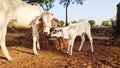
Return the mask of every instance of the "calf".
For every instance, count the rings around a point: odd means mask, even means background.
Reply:
[[[83,44],[85,41],[85,33],[87,35],[90,41],[91,45],[91,52],[93,52],[93,40],[91,34],[91,29],[90,31],[91,27],[90,24],[87,22],[83,20],[79,21],[78,22],[73,24],[71,22],[69,26],[65,27],[61,27],[55,28],[53,32],[51,33],[51,37],[55,37],[53,36],[57,37],[61,37],[69,39],[69,43],[68,47],[67,54],[72,55],[72,52],[75,39],[77,36],[81,36],[81,44],[79,48],[79,51],[81,51],[81,49],[83,45]]]

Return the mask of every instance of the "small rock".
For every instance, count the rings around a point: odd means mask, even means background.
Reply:
[[[87,66],[87,63],[83,63],[83,66]]]
[[[87,65],[87,68],[91,68],[93,67],[89,65],[88,67]]]

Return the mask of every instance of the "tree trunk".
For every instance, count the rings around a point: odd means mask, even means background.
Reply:
[[[69,25],[68,24],[68,6],[69,6],[71,1],[69,0],[68,0],[66,6],[66,21],[65,26]]]
[[[118,38],[120,35],[120,2],[117,6],[117,13],[116,17],[117,15],[116,25],[111,37],[110,36],[110,40],[114,40]]]
[[[65,26],[69,25],[68,24],[68,6],[66,6],[66,21]]]

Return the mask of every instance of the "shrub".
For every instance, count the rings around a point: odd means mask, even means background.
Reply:
[[[104,20],[103,22],[102,20],[102,25],[105,26],[109,26],[109,21],[108,20]]]
[[[71,23],[77,23],[77,21],[71,21]]]
[[[90,23],[91,26],[95,25],[95,20],[89,20],[88,23]]]
[[[116,20],[112,19],[110,19],[111,25],[114,26],[116,25]]]
[[[64,26],[64,22],[65,21],[61,20],[59,26]]]

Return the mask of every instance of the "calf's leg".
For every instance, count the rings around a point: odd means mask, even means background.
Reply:
[[[80,52],[82,48],[85,41],[85,35],[84,33],[81,37],[81,43],[79,49]]]
[[[69,54],[71,57],[73,49],[73,48],[75,37],[73,37],[69,40],[69,44],[67,54]]]
[[[67,52],[68,55],[70,52],[71,43],[71,39],[69,39],[68,47]]]

